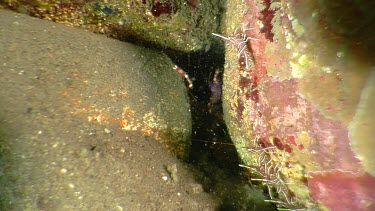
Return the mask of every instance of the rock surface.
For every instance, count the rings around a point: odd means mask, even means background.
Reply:
[[[349,7],[327,2],[305,1],[239,1],[228,2],[226,37],[227,47],[223,94],[224,114],[228,128],[245,167],[258,176],[258,180],[269,188],[271,201],[277,204],[279,208],[296,209],[300,208],[317,209],[343,210],[342,198],[351,198],[350,210],[375,210],[375,184],[373,154],[375,124],[372,109],[374,102],[374,68],[373,53],[369,50],[374,44],[373,15],[369,11],[375,7],[372,3],[354,2]],[[340,188],[333,178],[337,178],[348,185]]]
[[[191,121],[185,86],[181,77],[172,69],[173,63],[163,54],[87,32],[55,23],[36,19],[20,14],[0,10],[0,97],[0,130],[1,198],[0,205],[8,209],[21,210],[125,210],[178,210],[183,208],[189,210],[212,210],[218,204],[206,194],[184,165],[167,152],[160,142],[183,158],[188,148],[187,139],[191,131]]]

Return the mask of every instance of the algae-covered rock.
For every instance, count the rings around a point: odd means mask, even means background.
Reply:
[[[193,0],[189,1],[179,0],[122,0],[100,1],[83,1],[79,0],[67,1],[52,1],[42,0],[22,1],[6,0],[1,4],[6,8],[41,18],[70,25],[83,27],[92,31],[103,33],[119,39],[134,39],[138,42],[142,41],[152,43],[159,46],[184,51],[196,50],[210,44],[208,38],[211,32],[216,31],[219,26],[220,5],[221,0],[199,1]]]
[[[202,191],[193,195],[189,187],[197,185],[181,164],[165,151],[163,144],[180,157],[184,157],[190,145],[188,139],[191,132],[190,109],[187,98],[187,89],[180,75],[173,69],[174,65],[164,54],[81,30],[11,12],[0,10],[0,97],[0,156],[1,172],[6,171],[0,177],[1,189],[0,204],[6,204],[18,210],[59,210],[63,209],[96,210],[120,210],[125,208],[151,210],[155,209],[175,210],[185,206],[191,206],[198,210],[214,207],[214,203]],[[173,176],[181,178],[177,181],[171,181],[169,173],[165,166],[176,166]],[[10,200],[3,200],[7,194],[13,195]],[[17,183],[11,188],[3,183]],[[200,202],[204,197],[208,201]]]
[[[374,44],[374,17],[370,11],[374,8],[373,3],[361,2],[353,2],[349,5],[332,3],[325,1],[249,1],[229,2],[226,18],[226,33],[227,39],[226,64],[224,77],[223,102],[225,119],[234,143],[245,167],[258,176],[255,180],[261,181],[270,191],[270,202],[276,203],[279,208],[296,209],[319,209],[342,210],[346,205],[352,210],[372,210],[375,206],[374,184],[372,147],[375,127],[372,109],[374,98],[371,71],[375,65],[371,49]],[[350,205],[340,203],[344,197],[352,199]],[[339,188],[336,178],[347,185]]]

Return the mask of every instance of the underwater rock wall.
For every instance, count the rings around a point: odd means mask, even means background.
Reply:
[[[275,203],[281,209],[375,210],[375,184],[373,156],[370,152],[374,147],[375,116],[372,111],[374,99],[373,70],[374,65],[373,54],[370,50],[374,44],[373,15],[369,12],[374,5],[370,3],[356,2],[346,8],[343,1],[337,4],[321,1],[239,1],[227,2],[226,28],[224,41],[227,43],[223,95],[224,116],[233,141],[243,162],[243,167],[249,169],[252,174],[258,176],[252,180],[259,181],[269,189],[271,202]],[[342,203],[343,198],[350,199],[347,203]]]

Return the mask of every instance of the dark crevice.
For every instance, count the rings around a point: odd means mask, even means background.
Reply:
[[[193,82],[194,88],[189,90],[189,95],[191,107],[192,125],[191,147],[189,157],[187,161],[198,169],[201,175],[197,175],[197,180],[202,184],[205,191],[212,194],[220,199],[222,203],[219,210],[276,210],[275,206],[271,204],[266,204],[262,201],[257,201],[248,194],[259,194],[264,195],[264,191],[262,187],[249,187],[247,176],[242,175],[243,170],[239,166],[240,160],[234,145],[233,145],[223,119],[222,101],[218,97],[217,93],[221,87],[215,86],[215,97],[212,92],[212,85],[215,79],[217,84],[222,84],[222,80],[225,57],[225,47],[223,42],[213,37],[211,42],[213,43],[208,51],[203,50],[187,53],[178,52],[171,50],[163,50],[167,55],[181,68],[189,75]],[[253,190],[249,193],[249,188]]]
[[[203,50],[190,53],[166,52],[174,62],[188,74],[193,81],[194,88],[189,90],[189,94],[191,105],[192,124],[193,127],[191,140],[192,144],[189,158],[189,162],[194,164],[202,161],[203,157],[209,162],[215,163],[218,167],[226,170],[232,174],[238,174],[239,171],[238,166],[239,160],[224,123],[221,103],[221,99],[217,99],[213,100],[209,85],[214,80],[215,72],[222,72],[224,64],[224,45],[215,42],[207,53]],[[216,78],[221,85],[222,74],[216,74],[220,77]]]

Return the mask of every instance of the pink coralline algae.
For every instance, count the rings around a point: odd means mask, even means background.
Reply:
[[[335,170],[336,171],[320,172],[311,172],[309,175],[308,183],[312,197],[317,201],[322,202],[327,209],[335,211],[350,211],[354,210],[371,211],[375,210],[375,180],[368,173],[358,173],[346,172]]]

